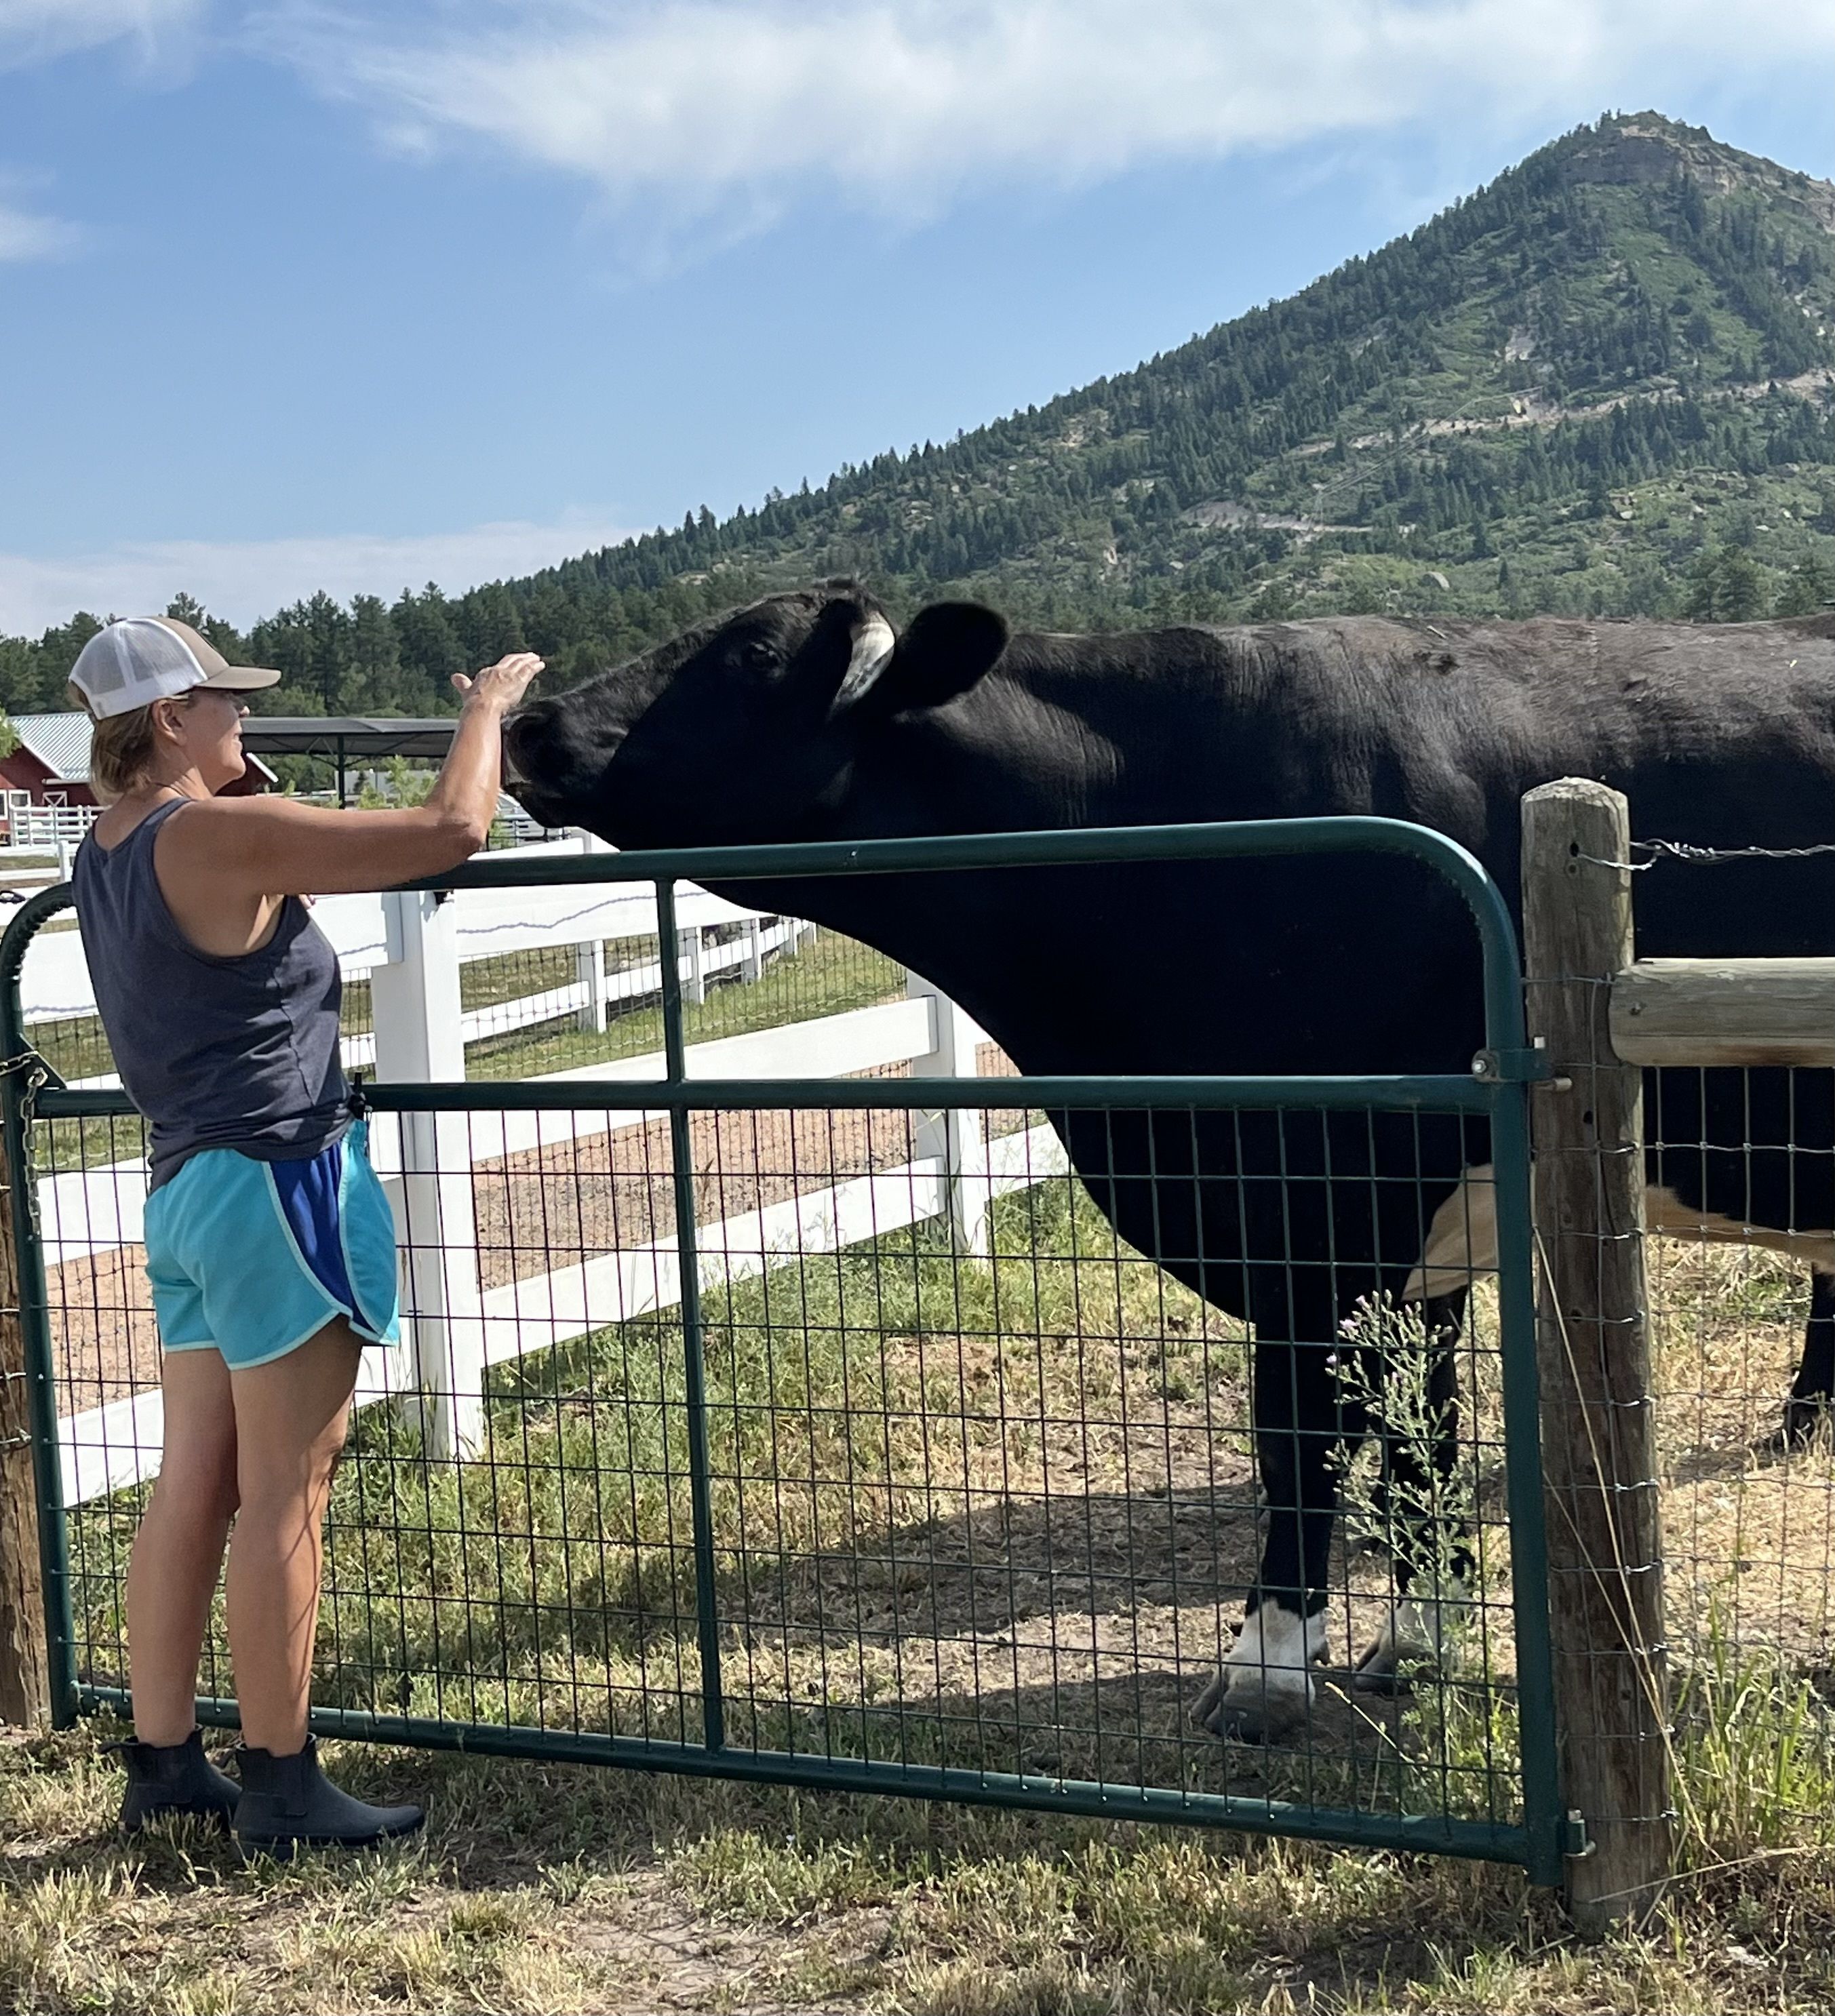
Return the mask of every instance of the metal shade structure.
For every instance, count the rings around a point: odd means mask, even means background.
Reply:
[[[321,758],[336,765],[339,804],[346,803],[348,763],[398,756],[444,760],[458,723],[457,715],[434,718],[297,717],[251,715],[243,722],[243,744],[246,751],[262,755],[297,754]]]

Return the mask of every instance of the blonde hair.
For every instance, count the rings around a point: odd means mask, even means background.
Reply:
[[[157,747],[151,704],[126,712],[92,721],[89,781],[95,796],[106,807],[146,779],[154,761]]]

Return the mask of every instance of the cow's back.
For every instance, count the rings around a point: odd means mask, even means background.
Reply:
[[[1517,623],[1344,617],[1232,628],[1189,628],[1099,637],[1016,636],[1002,669],[1040,707],[1060,744],[1075,737],[1092,777],[1076,808],[1079,823],[1133,823],[1366,813],[1407,819],[1447,833],[1475,852],[1517,905],[1520,798],[1537,785],[1566,775],[1595,777],[1627,794],[1635,834],[1715,849],[1787,850],[1835,843],[1835,614],[1729,627],[1543,618]],[[1636,898],[1642,949],[1653,956],[1835,954],[1835,857],[1667,871],[1642,877]],[[1015,761],[1034,761],[1038,729],[1009,698]],[[1002,703],[991,695],[991,747],[1000,747]]]

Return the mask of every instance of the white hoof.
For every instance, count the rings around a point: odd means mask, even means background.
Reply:
[[[1309,1668],[1326,1656],[1326,1633],[1322,1615],[1305,1619],[1276,1604],[1268,1603],[1250,1612],[1218,1674],[1193,1706],[1193,1722],[1218,1736],[1254,1742],[1275,1741],[1304,1723],[1312,1708],[1315,1690]]]
[[[1452,1647],[1446,1604],[1441,1601],[1403,1598],[1393,1603],[1381,1633],[1357,1663],[1351,1679],[1355,1691],[1391,1695],[1406,1692],[1413,1678],[1446,1673],[1451,1665]]]

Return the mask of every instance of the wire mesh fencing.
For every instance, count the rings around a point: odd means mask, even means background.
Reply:
[[[1835,1089],[1825,1070],[1669,1070],[1653,1075],[1644,1114],[1653,1175],[1648,1258],[1668,1629],[1682,1819],[1703,1855],[1835,1836],[1835,1446],[1830,1427],[1835,1390],[1835,1151],[1830,1143]]]
[[[1383,1432],[1347,1463],[1323,1625],[1331,1652],[1295,1725],[1257,1747],[1225,1744],[1192,1723],[1191,1708],[1225,1658],[1255,1577],[1261,1522],[1247,1329],[1117,1239],[1041,1119],[1011,1108],[966,1115],[990,1156],[971,1204],[983,1251],[966,1252],[916,1109],[697,1111],[689,1130],[698,1259],[700,1398],[692,1405],[670,1123],[591,1109],[541,1117],[567,1138],[518,1151],[516,1114],[469,1114],[471,1233],[407,1214],[406,1277],[476,1266],[476,1316],[408,1304],[400,1352],[372,1352],[332,1506],[315,1701],[380,1730],[493,1729],[538,1752],[551,1735],[702,1747],[714,1712],[728,1762],[752,1754],[822,1769],[858,1762],[1030,1783],[1210,1795],[1315,1813],[1520,1823],[1513,1622],[1495,1314],[1481,1307],[1456,1345],[1464,1409],[1455,1430],[1430,1397],[1430,1337],[1405,1316],[1346,1335],[1343,1416],[1297,1431],[1333,1438],[1380,1409]],[[99,1247],[92,1204],[90,1250],[54,1210],[46,1253],[64,1435],[70,1604],[79,1680],[98,1699],[126,1685],[121,1595],[131,1536],[159,1460],[158,1349],[137,1249]],[[129,1121],[41,1123],[41,1190],[125,1186]],[[1395,1697],[1358,1691],[1349,1662],[1393,1625],[1404,1564],[1434,1629]],[[417,1409],[430,1377],[477,1417],[456,1458],[430,1457]],[[234,1694],[221,1633],[207,1653],[206,1694]],[[452,1356],[481,1342],[476,1388],[460,1390]],[[705,1442],[699,1477],[689,1431],[698,1409]]]
[[[350,1445],[334,1484],[314,1697],[320,1728],[410,1741],[1222,1824],[1533,1861],[1555,1802],[1534,1684],[1539,1556],[1524,1541],[1535,1486],[1509,1460],[1523,1420],[1522,1322],[1470,1270],[1466,1316],[1353,1291],[1377,1222],[1428,1228],[1448,1129],[1520,1116],[1521,1085],[1417,1080],[1310,1104],[1304,1085],[1149,1096],[1125,1081],[1024,1081],[971,1025],[944,1057],[944,1009],[880,954],[766,913],[701,927],[702,999],[676,890],[663,885],[651,934],[590,942],[599,981],[636,976],[598,1028],[581,1028],[579,948],[523,948],[460,969],[467,1085],[370,1085],[372,1155],[396,1204],[405,1299],[402,1343],[367,1352]],[[40,1091],[28,1132],[42,1220],[47,1346],[58,1403],[67,1660],[80,1704],[120,1705],[127,1676],[121,1598],[129,1543],[159,1463],[158,1348],[142,1269],[140,1129],[117,1093]],[[1224,1665],[1246,1679],[1235,1636],[1272,1517],[1263,1499],[1271,1440],[1328,1479],[1341,1514],[1315,1589],[1325,1658],[1284,1664],[1265,1633],[1257,1680],[1283,1697],[1258,1742],[1222,1741],[1192,1714]],[[1325,1334],[1250,1340],[1244,1250],[1222,1228],[1243,1214],[1304,1229],[1254,1255],[1303,1304],[1345,1312]],[[783,1034],[785,1075],[698,1084],[696,1044]],[[808,1071],[808,1029],[829,1042],[863,1008],[887,1054],[837,1049],[833,1075]],[[201,1712],[232,1715],[234,1676],[214,1624]],[[1330,1396],[1271,1427],[1266,1398],[1287,1384]],[[1352,1660],[1386,1644],[1389,1686],[1360,1683]],[[1072,1171],[1067,1137],[1105,1172],[1093,1190]],[[1151,1258],[1114,1226],[1153,1225]]]

